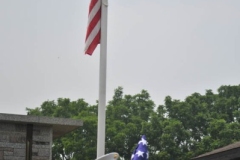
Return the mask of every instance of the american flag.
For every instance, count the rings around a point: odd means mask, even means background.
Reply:
[[[101,9],[101,0],[91,0],[89,8],[88,23],[87,32],[85,42],[85,54],[93,55],[92,54],[93,52],[97,46],[100,42],[100,31]]]
[[[148,160],[149,156],[148,149],[147,145],[148,143],[146,139],[146,137],[147,136],[143,135],[140,141],[139,141],[137,146],[132,155],[131,160]]]

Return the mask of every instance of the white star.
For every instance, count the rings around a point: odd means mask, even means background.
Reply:
[[[139,150],[138,150],[136,154],[138,155],[138,157],[142,156],[143,158],[143,153],[145,152],[143,152]]]
[[[147,145],[148,142],[144,139],[142,137],[141,142],[140,140],[138,144],[142,143],[143,145]]]
[[[132,154],[131,159],[135,158],[134,157],[134,154]]]

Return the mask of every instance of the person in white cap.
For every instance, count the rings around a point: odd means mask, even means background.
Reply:
[[[117,160],[119,158],[119,154],[115,152],[111,153],[110,153],[97,158],[96,160]]]

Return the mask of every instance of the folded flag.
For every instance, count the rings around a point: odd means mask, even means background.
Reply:
[[[147,145],[148,143],[146,139],[146,137],[147,136],[143,135],[140,141],[139,141],[137,146],[132,155],[131,160],[148,160],[149,156],[148,149]]]

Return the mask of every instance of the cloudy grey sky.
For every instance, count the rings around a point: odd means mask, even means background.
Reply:
[[[165,96],[169,95],[176,99],[182,99],[194,92],[198,92],[204,94],[206,89],[216,90],[220,85],[237,85],[240,81],[240,0],[234,0],[127,0],[109,0],[108,30],[107,99],[111,99],[115,88],[122,86],[126,94],[137,94],[143,89],[148,90],[156,105],[162,104]],[[89,0],[0,0],[0,113],[26,114],[25,107],[34,108],[40,106],[45,100],[55,100],[60,97],[74,99],[83,98],[91,104],[95,104],[98,97],[99,57],[99,47],[91,57],[83,54],[88,10]]]

